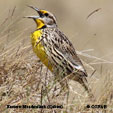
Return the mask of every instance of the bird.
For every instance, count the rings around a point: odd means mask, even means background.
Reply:
[[[73,45],[66,35],[58,28],[58,26],[56,18],[52,13],[46,10],[40,9],[31,5],[27,7],[29,7],[36,11],[39,14],[36,16],[26,16],[26,18],[29,18],[34,20],[36,24],[36,28],[35,31],[32,32],[30,38],[31,36],[31,41],[32,47],[34,52],[44,65],[54,74],[56,78],[58,78],[62,79],[68,76],[69,76],[69,79],[73,80],[81,84],[88,93],[90,93],[91,89],[90,91],[89,85],[87,79],[88,74],[87,73],[84,67],[82,62],[78,56]]]

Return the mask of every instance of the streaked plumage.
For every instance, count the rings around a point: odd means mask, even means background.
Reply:
[[[36,31],[33,32],[31,36],[31,40],[34,52],[35,52],[38,57],[39,57],[43,64],[45,64],[52,73],[56,76],[59,76],[61,80],[62,79],[68,75],[70,75],[70,77],[69,78],[74,80],[78,82],[89,92],[89,89],[87,83],[87,79],[86,81],[87,74],[81,61],[77,55],[75,50],[72,44],[64,34],[58,29],[56,20],[55,16],[51,13],[47,11],[43,10],[39,10],[39,9],[32,6],[29,6],[38,12],[39,16],[30,16],[27,18],[33,18],[37,25],[37,27]]]

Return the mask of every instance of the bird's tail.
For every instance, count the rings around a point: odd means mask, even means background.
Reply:
[[[78,81],[84,88],[87,92],[89,97],[91,100],[95,100],[94,97],[94,96],[92,92],[91,88],[90,88],[88,83],[86,77],[81,77],[83,78],[79,78]]]

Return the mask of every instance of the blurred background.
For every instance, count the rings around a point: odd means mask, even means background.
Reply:
[[[92,65],[96,70],[100,69],[101,65],[106,69],[112,70],[113,66],[112,61],[113,63],[113,24],[112,26],[113,20],[113,6],[112,8],[113,1],[111,0],[80,0],[72,0],[68,1],[64,0],[0,0],[0,49],[9,49],[10,47],[14,47],[18,45],[22,40],[25,44],[30,42],[29,34],[36,28],[34,21],[28,19],[22,18],[25,16],[33,15],[37,15],[37,13],[33,10],[26,6],[28,5],[32,5],[37,7],[41,9],[45,9],[53,13],[57,18],[59,28],[63,31],[66,36],[71,40],[76,50],[81,51],[87,51],[85,52],[96,57],[104,59],[104,60],[99,61],[99,60],[95,61],[95,59],[91,59],[82,56],[84,61]],[[98,9],[101,8],[99,11],[94,13],[87,19],[87,16],[97,9]]]

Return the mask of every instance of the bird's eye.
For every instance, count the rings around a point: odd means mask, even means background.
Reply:
[[[45,13],[46,18],[48,15],[48,13]]]

